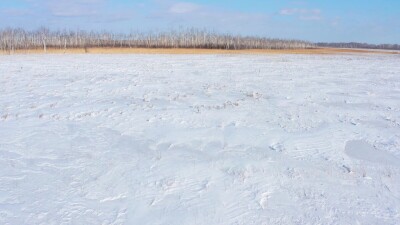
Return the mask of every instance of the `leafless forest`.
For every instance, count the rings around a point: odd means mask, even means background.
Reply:
[[[144,33],[138,32],[134,32],[127,34],[115,33],[104,31],[103,32],[87,31],[54,31],[44,28],[33,31],[29,31],[22,29],[7,28],[0,30],[0,50],[5,51],[10,51],[25,49],[42,49],[45,51],[49,48],[63,49],[78,48],[94,48],[98,47],[115,48],[191,48],[218,49],[296,49],[315,48],[314,44],[310,42],[298,40],[286,40],[247,36],[220,34],[204,30],[188,29],[179,31],[161,32],[150,32]]]
[[[342,48],[351,48],[370,49],[375,49],[394,50],[400,50],[400,45],[396,44],[373,44],[361,43],[351,42],[349,43],[317,43],[316,45],[319,47],[323,47]]]

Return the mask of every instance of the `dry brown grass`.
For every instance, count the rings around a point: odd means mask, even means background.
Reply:
[[[274,50],[269,50],[265,49],[261,50],[256,49],[248,50],[233,50],[211,49],[193,49],[179,48],[173,49],[151,48],[90,48],[86,49],[82,48],[72,49],[52,49],[48,49],[45,53],[43,49],[25,50],[16,50],[10,54],[338,54],[359,53],[391,54],[399,54],[399,52],[392,51],[376,50],[352,49],[323,48],[309,49],[296,49]],[[9,54],[11,53],[4,51],[0,51],[0,54]]]

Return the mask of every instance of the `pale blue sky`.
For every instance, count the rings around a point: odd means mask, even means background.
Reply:
[[[313,41],[346,42],[351,41],[375,43],[400,43],[400,0],[270,0],[222,0],[218,1],[202,0],[177,1],[173,0],[0,0],[0,28],[9,27],[21,27],[31,29],[44,26],[55,29],[78,29],[109,30],[123,32],[127,32],[131,30],[156,31],[186,27],[205,28],[221,32],[255,35],[278,38],[284,38],[303,39]]]

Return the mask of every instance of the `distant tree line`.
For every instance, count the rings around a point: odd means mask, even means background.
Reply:
[[[224,34],[220,34],[204,30],[192,29],[187,29],[178,31],[162,32],[149,32],[145,33],[141,32],[134,32],[127,34],[107,32],[108,31],[72,31],[68,30],[58,31],[54,31],[44,28],[32,31],[21,29],[8,28],[6,29],[0,29],[0,50],[7,51],[35,49],[42,49],[45,51],[49,48],[65,49],[76,48],[104,48],[181,48],[227,49],[233,50],[236,49],[297,49],[314,48],[315,44],[306,41],[296,40],[287,40],[248,36]]]
[[[398,44],[373,44],[361,43],[351,42],[349,43],[317,43],[316,45],[319,47],[323,47],[342,48],[353,48],[370,49],[374,49],[393,50],[400,50],[400,45]]]

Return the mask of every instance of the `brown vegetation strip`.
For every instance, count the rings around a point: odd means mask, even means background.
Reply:
[[[47,49],[46,53],[43,49],[23,50],[17,50],[13,52],[0,51],[0,54],[335,54],[358,53],[392,54],[400,54],[398,51],[373,50],[355,49],[324,48],[306,49],[284,49],[280,50],[264,49],[235,50],[211,49],[198,49],[176,48],[171,49],[165,48],[90,48],[86,49],[82,48],[76,48],[74,49]]]

